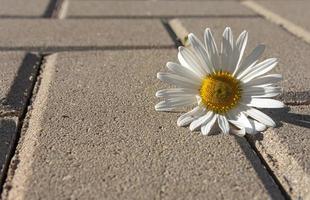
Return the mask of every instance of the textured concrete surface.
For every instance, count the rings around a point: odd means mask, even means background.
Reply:
[[[292,1],[288,1],[284,3],[282,2],[284,1],[265,1],[261,0],[263,1],[259,1],[259,4],[270,10],[274,12],[296,24],[310,31],[310,14],[309,10],[310,6],[310,1],[304,0]]]
[[[252,138],[252,141],[263,155],[269,165],[283,185],[286,190],[292,195],[292,199],[310,199],[310,187],[309,189],[310,181],[310,134],[309,130],[310,126],[310,106],[295,106],[282,109],[278,111],[269,111],[270,115],[278,121],[279,123],[278,127],[270,130],[265,133]]]
[[[0,108],[0,115],[7,115],[9,114],[20,115],[25,106],[26,102],[29,97],[30,90],[33,84],[33,79],[37,71],[40,60],[39,56],[35,54],[20,52],[0,52]]]
[[[156,73],[163,69],[167,60],[176,60],[176,50],[123,50],[121,51],[111,51],[68,53],[59,53],[57,59],[53,55],[49,59],[42,75],[43,79],[31,112],[28,127],[21,139],[13,163],[19,164],[11,169],[5,187],[4,199],[204,199],[208,198],[217,199],[283,199],[279,191],[244,138],[238,138],[223,135],[206,137],[191,132],[186,128],[176,127],[176,120],[180,113],[156,113],[153,107],[158,100],[154,95],[157,90],[166,87],[156,79]]]
[[[50,0],[26,0],[28,1],[22,0],[0,0],[0,19],[3,17],[12,17],[10,18],[19,17],[40,17],[45,16],[45,15],[49,10]]]
[[[126,2],[118,1],[73,1],[69,3],[67,17],[110,17],[129,16],[133,17],[144,16],[148,17],[149,16],[167,16],[167,17],[171,16],[175,17],[182,16],[225,16],[234,15],[255,16],[256,14],[244,7],[239,4],[241,3],[230,1],[232,2],[205,1],[182,1],[178,2],[172,1],[124,1]]]
[[[33,20],[27,19],[6,19],[4,20],[0,20],[0,50],[21,50],[50,51],[73,50],[89,50],[94,48],[115,49],[119,49],[128,47],[143,48],[154,46],[173,47],[174,44],[169,35],[164,28],[160,20],[146,20],[142,19],[136,20],[121,19],[97,20],[86,20],[88,19],[70,20],[34,19]]]
[[[310,64],[308,60],[310,56],[310,46],[301,40],[293,36],[277,26],[262,19],[254,19],[238,18],[221,20],[223,19],[210,19],[203,18],[199,19],[182,19],[181,21],[188,31],[194,33],[201,38],[206,27],[210,27],[213,31],[213,35],[217,38],[217,43],[219,44],[222,33],[225,27],[228,26],[232,27],[233,33],[236,38],[242,30],[247,30],[249,33],[248,45],[246,49],[246,54],[251,52],[251,51],[256,45],[261,43],[266,45],[266,49],[263,55],[262,59],[265,58],[275,57],[279,59],[279,63],[273,72],[280,73],[283,75],[284,79],[282,82],[283,90],[284,88],[283,94],[280,98],[286,102],[291,103],[295,101],[309,101],[310,97]]]
[[[310,87],[310,75],[308,59],[310,55],[310,49],[309,45],[278,27],[261,19],[229,19],[225,21],[214,19],[207,20],[185,19],[182,22],[189,31],[202,34],[206,23],[210,24],[218,41],[222,31],[226,25],[231,26],[235,34],[240,33],[243,28],[249,31],[249,49],[253,48],[256,43],[265,43],[267,47],[264,57],[276,57],[280,59],[280,63],[274,71],[281,73],[284,77],[282,84],[284,90],[281,98],[286,102],[299,101],[309,101],[310,95],[309,89]],[[288,193],[295,199],[301,198],[304,199],[310,198],[309,193],[309,172],[310,168],[309,157],[309,114],[309,107],[292,107],[293,113],[288,113],[287,108],[281,110],[277,109],[272,110],[271,116],[276,119],[279,127],[272,129],[265,135],[258,136],[261,140],[257,145],[265,160],[271,165],[273,170]]]
[[[18,118],[16,117],[3,117],[5,118],[0,118],[0,131],[1,135],[0,140],[0,179],[2,179],[3,173],[4,168],[7,160],[8,155],[11,150],[13,141],[14,141],[16,137],[17,127]]]

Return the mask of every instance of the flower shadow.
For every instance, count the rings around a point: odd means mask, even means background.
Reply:
[[[291,108],[289,107],[283,107],[285,108],[278,109],[274,109],[270,110],[266,109],[262,109],[260,110],[267,114],[271,117],[271,118],[275,120],[277,124],[275,128],[278,128],[283,127],[283,123],[292,124],[296,126],[298,126],[306,128],[310,128],[310,115],[306,114],[294,113],[291,112]],[[256,137],[250,137],[256,141],[260,141],[263,140],[264,136],[263,133],[259,133],[254,136]]]

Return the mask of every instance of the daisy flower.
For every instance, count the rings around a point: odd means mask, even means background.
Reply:
[[[228,26],[223,33],[220,53],[218,50],[210,29],[206,29],[204,35],[204,44],[192,33],[188,34],[189,47],[179,47],[178,58],[180,64],[171,62],[167,63],[168,72],[159,72],[157,75],[158,79],[176,86],[175,88],[165,89],[156,92],[156,96],[165,99],[155,106],[156,111],[170,111],[183,106],[195,106],[192,110],[180,116],[177,121],[178,126],[185,126],[189,125],[191,131],[200,129],[203,135],[209,135],[212,127],[217,124],[221,131],[226,134],[231,133],[241,136],[247,134],[254,134],[267,128],[275,126],[275,122],[268,116],[259,110],[259,108],[280,108],[285,105],[278,100],[270,99],[281,93],[281,89],[277,84],[283,77],[279,74],[272,74],[266,75],[266,73],[273,69],[278,63],[276,58],[270,58],[258,63],[258,60],[265,48],[265,45],[258,45],[246,58],[242,58],[246,47],[248,36],[247,32],[243,31],[235,42],[231,30]]]

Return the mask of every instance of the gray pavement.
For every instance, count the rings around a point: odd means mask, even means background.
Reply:
[[[79,53],[59,53],[50,80],[47,96],[44,96],[45,102],[38,101],[34,102],[34,113],[40,113],[41,116],[30,117],[30,126],[35,123],[40,125],[35,130],[28,129],[21,144],[24,152],[33,152],[30,160],[19,159],[19,166],[15,171],[10,187],[17,189],[9,194],[8,199],[18,199],[21,195],[26,199],[98,199],[102,198],[111,199],[204,199],[208,196],[220,196],[226,199],[266,199],[272,197],[281,200],[281,194],[244,138],[235,139],[234,137],[218,136],[206,138],[196,133],[189,133],[188,129],[176,127],[176,119],[179,113],[156,113],[153,106],[157,101],[154,93],[165,85],[159,83],[154,74],[163,68],[166,61],[176,56],[176,50],[136,50],[126,51],[117,51],[87,52]],[[33,140],[37,141],[35,147],[31,145]],[[44,111],[35,109],[45,107]]]
[[[210,24],[210,28],[214,31],[214,35],[218,41],[225,26],[231,26],[235,36],[245,29],[249,31],[249,40],[247,50],[249,53],[259,42],[267,45],[266,50],[262,59],[266,58],[275,57],[279,59],[279,65],[271,72],[283,74],[284,80],[282,82],[283,92],[280,99],[289,104],[295,104],[299,102],[304,102],[308,103],[310,98],[310,69],[310,65],[308,59],[310,55],[310,46],[303,41],[294,37],[279,27],[273,27],[275,25],[260,18],[251,19],[236,18],[232,19],[228,19],[224,21],[220,19],[209,19],[206,23],[206,19],[181,19],[182,24],[189,30],[202,36],[201,31],[205,29],[206,24]],[[278,127],[270,130],[268,133],[260,134],[251,140],[258,145],[261,153],[277,175],[281,182],[294,198],[309,196],[309,189],[310,181],[309,177],[310,163],[307,155],[310,155],[309,146],[310,139],[309,130],[309,115],[310,110],[308,106],[301,109],[293,107],[289,107],[282,109],[275,109],[271,111],[266,110],[278,123]],[[289,152],[283,150],[283,142],[290,148]],[[286,158],[289,154],[290,159]]]
[[[267,1],[261,0],[263,1],[259,1],[259,4],[279,15],[306,29],[310,32],[310,14],[309,10],[310,6],[310,1],[304,0],[293,1],[289,1],[284,3],[281,1]]]
[[[2,19],[0,22],[0,50],[21,50],[44,51],[82,50],[89,50],[98,48],[111,49],[119,49],[128,47],[145,48],[153,46],[160,46],[168,48],[172,48],[174,44],[159,19],[139,19],[135,20],[121,19],[108,19],[110,20],[98,19],[94,20],[88,19],[72,19],[68,20],[46,19]]]
[[[15,114],[16,116],[20,116],[24,109],[27,101],[29,98],[32,89],[33,81],[36,75],[40,62],[40,57],[37,55],[32,53],[18,52],[0,52],[0,61],[1,59],[0,68],[0,78],[1,82],[0,93],[0,115],[6,115]]]
[[[309,68],[309,44],[271,21],[260,16],[237,1],[198,0],[192,1],[161,0],[155,1],[139,0],[90,0],[46,1],[30,0],[24,6],[21,0],[0,0],[0,99],[0,163],[1,199],[193,199],[310,199],[309,126],[310,73]],[[282,100],[287,104],[287,108],[265,112],[277,120],[277,126],[253,137],[242,138],[231,136],[217,135],[206,137],[176,126],[176,120],[180,113],[158,113],[153,109],[157,101],[155,91],[167,87],[156,79],[156,73],[165,69],[165,62],[176,60],[177,54],[174,32],[163,21],[178,16],[185,28],[201,37],[205,27],[211,27],[218,41],[225,26],[232,26],[235,36],[246,28],[249,32],[248,52],[258,43],[265,43],[267,47],[264,57],[277,57],[281,60],[275,71],[284,75]],[[302,14],[308,2],[301,0],[294,6],[293,1],[259,0],[259,4],[308,30],[307,13]],[[291,10],[301,11],[294,16],[290,14]],[[38,19],[52,17],[55,19]]]
[[[23,0],[0,0],[0,18],[20,18],[18,17],[30,18],[45,17],[50,13],[53,8],[51,6],[55,4],[49,0],[27,0],[27,3]]]
[[[242,6],[238,2],[230,1],[224,3],[217,1],[182,1],[177,3],[174,1],[143,1],[138,1],[70,1],[68,8],[67,18],[80,18],[87,17],[91,18],[100,17],[117,17],[126,16],[137,17],[141,16],[148,17],[174,17],[207,16],[229,16],[233,15],[250,16],[257,16],[254,12]]]

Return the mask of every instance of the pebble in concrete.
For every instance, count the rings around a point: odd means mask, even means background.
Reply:
[[[17,169],[10,169],[12,176],[8,177],[4,199],[162,199],[266,199],[270,198],[281,199],[282,197],[276,186],[244,138],[236,138],[232,136],[218,135],[207,137],[191,132],[186,128],[176,127],[176,120],[180,113],[159,113],[154,111],[154,104],[159,101],[154,94],[158,89],[166,87],[156,79],[156,72],[163,70],[166,61],[176,59],[176,50],[124,50],[119,51],[84,52],[80,53],[59,53],[55,62],[55,55],[51,56],[50,65],[45,67],[40,88],[33,106],[27,131],[23,132],[16,156],[19,162]]]
[[[136,20],[121,19],[97,20],[89,20],[85,19],[73,20],[65,20],[39,19],[31,20],[25,19],[21,20],[4,19],[0,21],[0,50],[23,50],[23,49],[39,51],[79,50],[81,51],[99,48],[108,49],[135,48],[146,48],[151,46],[169,48],[175,46],[169,35],[166,31],[160,20],[146,20],[142,19]]]
[[[223,16],[234,15],[253,16],[257,16],[257,14],[242,6],[237,2],[229,2],[207,1],[182,1],[178,2],[172,1],[124,1],[126,2],[118,1],[72,1],[69,3],[67,16],[68,18],[81,17],[103,17],[122,16],[135,17],[142,16],[146,17],[149,16],[153,17],[160,16],[172,17],[183,16]]]
[[[244,29],[249,30],[249,46],[247,49],[252,49],[258,43],[265,43],[267,47],[264,58],[271,57],[275,57],[279,58],[280,62],[274,72],[281,73],[284,77],[282,84],[284,91],[281,98],[286,102],[295,101],[305,102],[309,101],[310,95],[309,91],[310,85],[310,75],[308,59],[310,55],[310,49],[309,45],[280,28],[262,19],[228,19],[224,21],[219,19],[182,19],[181,21],[190,32],[201,33],[210,24],[219,43],[221,34],[225,26],[231,26],[236,36]],[[286,190],[293,198],[297,198],[301,197],[305,199],[309,198],[309,173],[310,167],[308,155],[310,155],[310,137],[308,133],[309,121],[307,113],[309,113],[309,107],[291,107],[292,113],[287,111],[289,108],[267,111],[278,122],[279,126],[262,135],[256,136],[259,138],[252,139],[255,143],[267,162],[275,173]]]

